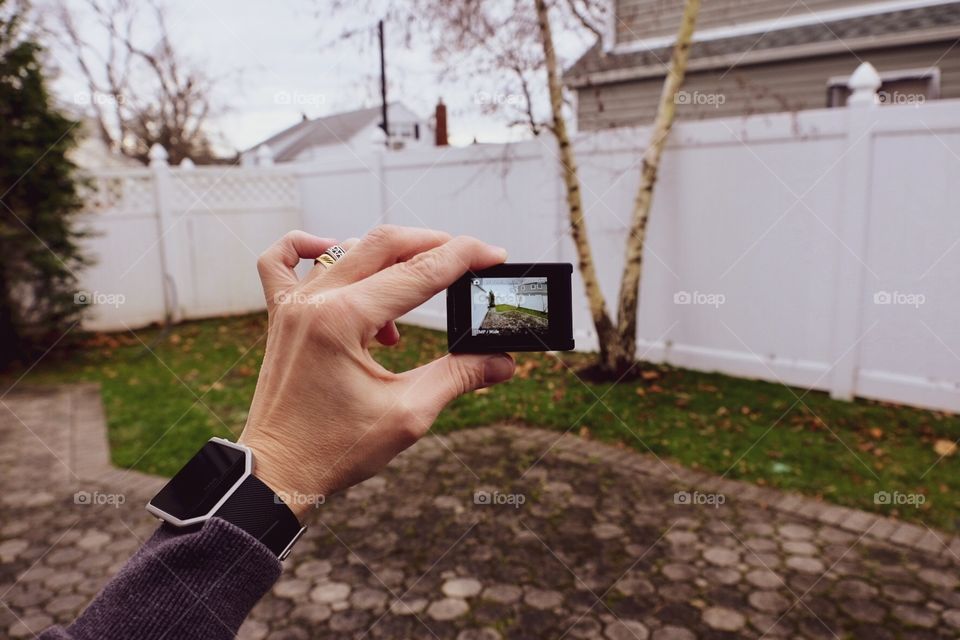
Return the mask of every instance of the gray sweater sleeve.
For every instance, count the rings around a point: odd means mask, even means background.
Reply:
[[[281,574],[281,563],[269,549],[245,531],[218,518],[211,518],[200,529],[188,532],[176,532],[162,526],[131,558],[71,625],[47,629],[39,636],[42,640],[177,639],[229,639],[235,636],[239,627],[257,601],[268,591]]]

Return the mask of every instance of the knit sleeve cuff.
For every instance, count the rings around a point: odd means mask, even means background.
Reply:
[[[233,638],[241,624],[257,601],[271,588],[281,574],[281,563],[267,547],[243,530],[219,518],[211,518],[199,529],[184,532],[165,526],[159,528],[150,539],[123,567],[67,631],[76,639],[94,638]]]

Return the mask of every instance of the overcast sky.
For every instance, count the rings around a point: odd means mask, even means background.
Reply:
[[[319,15],[321,3],[310,0],[167,0],[169,26],[175,46],[213,77],[219,78],[217,98],[227,110],[212,122],[214,130],[220,132],[226,143],[224,150],[245,149],[299,120],[301,112],[312,117],[379,104],[379,60],[374,41],[377,16],[350,14],[331,17]],[[464,145],[476,138],[484,142],[504,141],[524,136],[522,128],[510,128],[508,114],[483,114],[476,96],[498,91],[496,79],[486,78],[443,84],[437,79],[438,66],[432,63],[428,45],[405,51],[396,34],[387,33],[389,99],[402,101],[424,117],[430,116],[440,97],[448,104],[451,142]],[[66,102],[85,88],[71,68],[72,62],[63,52],[53,47],[51,52],[65,71],[54,83],[55,90]],[[370,46],[362,47],[357,43],[328,44],[344,25],[355,26],[364,22],[370,23]],[[576,40],[560,37],[566,60],[572,61],[582,48]],[[78,0],[68,0],[72,6],[79,6]]]

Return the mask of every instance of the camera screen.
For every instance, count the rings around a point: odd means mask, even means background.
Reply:
[[[448,349],[451,353],[489,353],[523,351],[565,351],[574,349],[572,321],[571,286],[572,265],[565,263],[508,263],[465,274],[447,289],[447,309]]]
[[[471,336],[515,336],[533,334],[537,336],[546,336],[548,332],[548,277],[476,277],[471,280]]]

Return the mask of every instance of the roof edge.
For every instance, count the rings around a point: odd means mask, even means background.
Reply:
[[[773,49],[706,57],[692,60],[688,63],[687,72],[707,71],[728,66],[745,66],[805,57],[816,57],[851,51],[890,47],[900,47],[960,38],[960,25],[877,37],[872,36],[784,47]],[[612,70],[593,72],[581,75],[563,74],[564,84],[572,89],[666,76],[664,65],[645,65]]]

